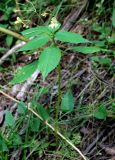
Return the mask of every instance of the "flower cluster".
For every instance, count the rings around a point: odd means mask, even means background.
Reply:
[[[54,16],[51,20],[51,24],[48,26],[51,27],[53,30],[53,28],[57,28],[59,25],[59,23],[55,17]]]

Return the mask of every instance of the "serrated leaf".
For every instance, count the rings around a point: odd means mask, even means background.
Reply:
[[[48,112],[47,111],[42,105],[38,104],[37,105],[37,109],[39,114],[44,120],[48,120],[50,118]]]
[[[39,27],[34,27],[26,30],[22,32],[21,33],[27,38],[33,37],[38,35],[41,34],[46,33],[50,33],[50,32],[47,26],[37,26]]]
[[[94,117],[98,119],[104,119],[105,120],[107,116],[107,112],[105,107],[104,106],[100,106],[97,110],[97,111],[94,112]]]
[[[7,111],[5,113],[5,124],[8,126],[13,126],[15,122],[14,118],[11,112]]]
[[[18,102],[18,113],[23,114],[25,113],[27,109],[25,103],[24,102],[20,102],[19,104]]]
[[[50,36],[46,34],[41,34],[43,35],[40,35],[36,38],[28,42],[22,47],[16,52],[20,51],[23,51],[34,50],[39,48],[46,44],[50,39]]]
[[[88,43],[89,41],[81,36],[81,35],[76,33],[64,31],[62,30],[58,31],[55,35],[55,39],[63,42],[76,43],[74,44],[83,43]]]
[[[74,99],[73,95],[71,91],[69,91],[63,96],[61,106],[61,110],[64,112],[72,112],[74,108]]]
[[[90,47],[82,46],[78,46],[76,47],[72,47],[71,49],[75,51],[80,52],[86,54],[90,54],[104,50],[98,47]]]
[[[37,69],[38,65],[38,61],[34,61],[34,62],[25,66],[18,68],[18,69],[13,79],[10,83],[13,84],[21,83],[28,79],[35,71]]]
[[[61,57],[61,52],[59,48],[55,46],[51,46],[46,48],[45,48],[42,53],[41,53],[39,58],[39,62],[38,67],[39,65],[39,69],[41,72],[44,80],[48,74],[53,70],[56,68],[60,61]]]

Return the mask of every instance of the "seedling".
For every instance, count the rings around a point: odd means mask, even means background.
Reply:
[[[39,49],[41,53],[40,54],[38,59],[27,65],[23,67],[18,68],[13,78],[10,83],[13,84],[21,83],[27,80],[36,70],[40,71],[42,75],[43,81],[45,81],[47,76],[51,72],[55,69],[58,68],[58,99],[56,105],[56,110],[55,129],[58,134],[58,118],[60,110],[63,112],[72,112],[74,109],[74,98],[70,89],[62,98],[61,95],[61,65],[61,61],[63,54],[63,52],[60,47],[60,43],[70,43],[75,45],[82,44],[80,43],[87,44],[85,43],[91,44],[91,41],[88,40],[81,35],[76,33],[70,32],[65,31],[60,29],[61,24],[57,21],[55,17],[51,19],[51,24],[48,26],[39,26],[34,28],[28,29],[22,32],[23,36],[20,37],[18,34],[12,34],[12,32],[7,33],[14,36],[18,38],[27,42],[24,46],[20,48],[17,52],[26,51],[26,52],[31,51],[35,51]],[[94,46],[87,46],[89,47],[83,46],[74,46],[67,49],[83,53],[84,54],[90,54],[101,51],[105,51],[104,49]],[[44,120],[47,125],[50,125],[46,122],[49,120],[49,116],[43,106],[39,104],[36,104],[39,115],[43,118],[40,119]],[[14,121],[12,115],[7,112],[6,121],[8,126],[8,122],[10,118],[10,120],[11,124],[14,125]],[[24,104],[18,104],[21,105],[21,110],[19,107],[19,110],[21,114],[26,111],[24,109]],[[95,117],[100,117],[96,115],[95,113]],[[31,107],[30,110],[31,112]]]

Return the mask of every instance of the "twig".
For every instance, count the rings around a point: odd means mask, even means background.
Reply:
[[[74,23],[75,23],[77,19],[78,19],[85,8],[87,4],[87,0],[84,0],[83,3],[84,4],[80,7],[79,8],[77,7],[65,18],[62,29],[65,30],[70,30],[72,28],[73,24]]]
[[[22,41],[27,42],[30,40],[28,39],[27,39],[23,36],[22,35],[7,29],[0,27],[0,32],[7,34],[16,38]]]
[[[61,89],[65,87],[68,83],[69,80],[70,82],[77,77],[79,77],[83,74],[85,74],[83,73],[87,70],[83,69],[85,70],[82,70],[78,72],[73,76],[70,78],[71,79],[61,83]],[[58,90],[58,86],[54,86],[51,90],[51,95],[54,96],[57,94]]]
[[[103,149],[103,148],[102,145],[103,147],[103,142],[105,142],[107,138],[111,136],[115,131],[113,128],[105,137],[103,137],[100,143],[97,144]],[[94,151],[96,150],[97,146],[95,145],[93,149],[89,152],[88,153],[88,154],[93,155]],[[105,132],[105,131],[106,130],[102,131]]]
[[[98,141],[103,135],[105,131],[104,129],[95,139],[86,149],[84,152],[85,155],[89,153],[90,151],[95,145]]]
[[[36,70],[32,75],[23,85],[20,91],[17,95],[16,98],[19,100],[25,100],[27,91],[30,91],[28,90],[32,87],[31,86],[38,76],[40,72],[39,70]]]
[[[69,144],[73,149],[79,153],[84,160],[88,160],[86,158],[78,148],[69,140],[64,136],[57,130],[55,130],[55,129],[52,125],[47,122],[49,121],[44,121],[44,119],[37,113],[31,108],[28,106],[27,107],[29,111],[31,111],[35,116],[36,114],[36,118],[37,117],[42,121],[52,130],[59,136]],[[7,94],[1,90],[0,89],[0,93],[12,100],[16,102],[16,103],[20,103],[21,102]]]
[[[108,82],[99,76],[98,73],[95,72],[92,68],[91,66],[90,70],[93,76],[100,81],[105,84],[109,87],[115,90],[115,86],[112,84]]]
[[[16,45],[8,51],[1,57],[0,61],[0,65],[2,65],[4,61],[18,49],[24,45],[25,45],[25,42],[22,42]]]

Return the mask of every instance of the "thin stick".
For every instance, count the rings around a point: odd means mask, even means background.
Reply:
[[[7,29],[0,27],[0,32],[1,32],[14,37],[22,41],[27,42],[30,40],[28,39],[27,39],[23,36],[22,35]]]
[[[20,42],[22,43],[17,44],[5,53],[0,59],[0,65],[3,64],[4,61],[18,49],[27,43],[23,42]]]
[[[75,150],[80,154],[83,159],[84,160],[88,160],[86,158],[78,148],[69,140],[64,136],[57,130],[55,130],[55,128],[50,124],[46,121],[44,121],[42,117],[31,108],[28,106],[27,107],[29,111],[30,111],[35,115],[42,121],[51,129],[64,140]],[[19,101],[7,94],[1,90],[0,89],[0,93],[12,100],[16,102],[16,103],[20,103],[20,101]]]
[[[34,82],[37,78],[40,73],[41,72],[37,69],[31,76],[32,77],[29,77],[25,83],[23,85],[20,91],[17,95],[16,97],[17,99],[23,101],[21,100],[25,100],[27,91],[29,91],[29,90]]]

